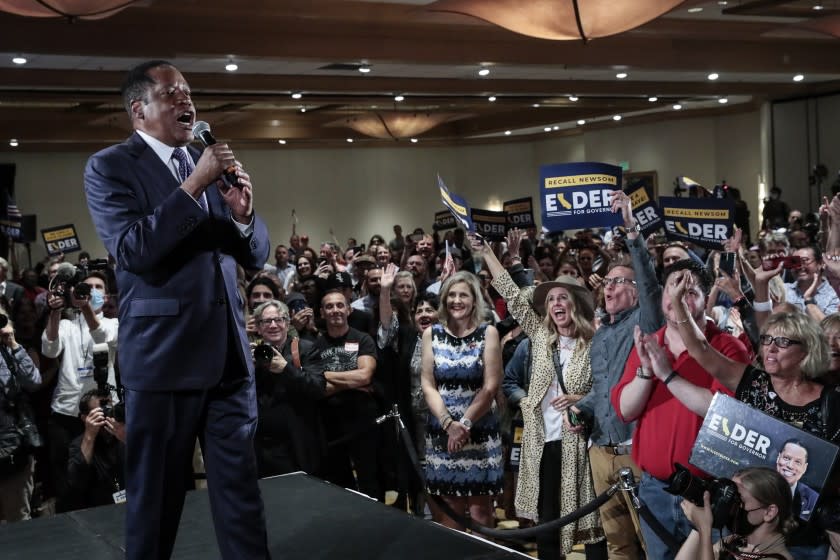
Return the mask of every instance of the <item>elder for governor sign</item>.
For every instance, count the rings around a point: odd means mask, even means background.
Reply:
[[[551,232],[572,229],[619,225],[621,221],[620,213],[612,214],[610,207],[610,193],[620,189],[622,172],[621,167],[595,162],[578,162],[540,166],[540,195],[543,228]]]
[[[659,197],[660,214],[664,222],[666,236],[670,239],[690,242],[711,249],[720,249],[722,245],[733,233],[734,215],[734,202],[729,199],[709,198]]]

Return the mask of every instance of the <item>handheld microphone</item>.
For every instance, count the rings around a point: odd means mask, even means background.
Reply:
[[[204,121],[195,121],[193,128],[193,135],[200,140],[205,147],[213,145],[217,143],[216,139],[212,134],[208,123]],[[230,166],[223,172],[222,177],[227,187],[231,187],[242,188],[235,173],[235,166]]]

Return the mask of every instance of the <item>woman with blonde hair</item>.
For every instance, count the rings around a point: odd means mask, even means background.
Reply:
[[[524,425],[515,506],[519,516],[544,523],[571,513],[595,498],[587,449],[587,435],[569,430],[569,408],[590,391],[592,383],[590,353],[593,333],[594,306],[591,293],[570,276],[559,276],[556,280],[542,283],[532,292],[533,308],[528,296],[529,289],[520,291],[488,245],[474,240],[474,248],[480,251],[489,270],[494,278],[492,284],[507,302],[509,313],[514,317],[531,340],[532,369],[528,394],[520,402]],[[540,559],[558,559],[569,553],[576,542],[585,544],[587,559],[607,558],[606,544],[598,512],[596,511],[558,529],[537,537],[538,554]]]
[[[427,328],[422,334],[421,386],[430,412],[426,435],[426,481],[428,493],[439,496],[459,515],[469,510],[470,519],[486,526],[493,526],[493,511],[492,496],[501,493],[503,476],[499,424],[494,401],[502,377],[501,354],[498,332],[493,326],[482,323],[485,304],[475,275],[467,272],[457,272],[444,282],[440,292],[439,323]],[[435,520],[448,527],[463,529],[456,521],[435,512]]]

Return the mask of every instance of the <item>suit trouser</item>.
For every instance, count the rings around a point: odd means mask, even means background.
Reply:
[[[186,491],[190,483],[184,475],[191,463],[196,435],[200,439],[205,460],[211,508],[217,540],[222,558],[229,560],[268,558],[264,509],[257,481],[257,470],[253,444],[257,416],[254,379],[250,378],[222,384],[210,390],[155,392],[126,390],[127,434],[126,480],[127,484],[126,531],[126,559],[131,560],[169,559],[173,549]]]
[[[638,515],[627,494],[620,492],[599,508],[602,525],[607,538],[607,543],[610,559],[638,560],[644,558],[642,531]],[[627,466],[632,469],[638,482],[642,473],[629,454],[615,455],[605,447],[594,445],[589,449],[590,464],[595,492],[599,495],[617,481],[616,471]]]

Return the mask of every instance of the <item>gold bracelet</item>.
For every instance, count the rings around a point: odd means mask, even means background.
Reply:
[[[690,321],[690,317],[687,317],[687,318],[681,321],[675,321],[675,324],[679,325],[680,324],[684,324],[689,322]]]

